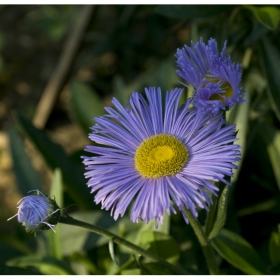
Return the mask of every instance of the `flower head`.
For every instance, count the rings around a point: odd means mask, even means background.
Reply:
[[[23,226],[25,226],[27,232],[35,233],[38,231],[49,229],[51,228],[54,232],[53,228],[59,220],[60,214],[60,210],[55,201],[45,196],[38,191],[36,195],[31,195],[24,197],[19,201],[18,213],[14,216],[7,220],[9,220],[18,215],[18,222],[22,223]]]
[[[233,163],[240,160],[240,146],[232,144],[236,139],[234,125],[225,127],[223,118],[219,116],[210,119],[208,114],[199,114],[195,108],[189,109],[189,101],[178,109],[178,105],[183,89],[176,89],[167,93],[163,102],[160,88],[150,88],[146,90],[146,100],[141,94],[133,92],[126,109],[114,98],[112,102],[116,109],[110,108],[105,108],[108,114],[94,119],[96,123],[92,128],[92,132],[88,137],[99,146],[87,146],[85,150],[95,154],[95,156],[82,156],[87,171],[85,175],[92,193],[96,192],[94,202],[102,204],[102,209],[111,210],[111,215],[116,219],[124,214],[131,203],[131,220],[136,223],[140,219],[147,223],[152,219],[162,223],[164,211],[170,215],[170,210],[176,214],[172,201],[183,214],[187,223],[188,221],[184,213],[184,207],[190,209],[194,216],[197,217],[197,206],[208,210],[208,207],[212,202],[209,192],[217,195],[218,188],[209,180],[226,182],[224,176],[233,176],[232,169],[237,168]]]
[[[176,54],[177,60],[176,62],[179,68],[176,72],[179,76],[194,86],[193,104],[200,110],[212,113],[213,115],[217,114],[217,110],[230,110],[234,104],[245,102],[244,97],[244,92],[241,86],[241,78],[242,74],[241,69],[241,64],[237,63],[237,64],[232,63],[230,56],[226,56],[226,41],[219,57],[216,39],[210,39],[207,46],[201,38],[200,41],[195,44],[191,41],[192,48],[185,45],[183,49],[178,49]]]

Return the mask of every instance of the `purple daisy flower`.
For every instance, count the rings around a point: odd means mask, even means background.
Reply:
[[[207,210],[212,201],[208,191],[216,196],[219,189],[211,181],[221,181],[226,183],[225,176],[233,176],[232,169],[238,167],[232,163],[240,160],[240,146],[232,144],[236,139],[236,133],[234,125],[224,127],[225,121],[219,116],[210,119],[208,114],[198,114],[196,108],[189,109],[189,101],[178,109],[178,105],[183,89],[177,89],[167,92],[163,102],[160,88],[148,88],[146,92],[147,101],[141,94],[134,91],[126,108],[124,108],[114,97],[112,102],[116,109],[110,108],[105,108],[108,114],[94,119],[96,124],[91,128],[93,132],[88,136],[92,141],[105,146],[87,146],[85,150],[96,155],[91,157],[83,156],[83,163],[87,166],[85,176],[89,179],[87,184],[91,189],[91,193],[96,192],[94,202],[102,204],[102,209],[111,210],[111,214],[115,220],[121,215],[122,217],[131,203],[131,220],[136,223],[140,219],[147,223],[154,218],[157,226],[158,222],[163,223],[163,213],[176,213],[172,200],[182,213],[188,224],[188,220],[184,212],[184,207],[188,207],[194,216],[198,217],[197,206]]]
[[[219,57],[216,39],[211,38],[206,46],[202,39],[197,43],[195,44],[191,41],[192,48],[185,45],[183,49],[178,49],[176,54],[177,60],[176,62],[179,68],[176,72],[179,76],[194,86],[193,104],[200,110],[210,112],[214,114],[221,110],[230,110],[234,104],[245,102],[244,97],[244,91],[241,86],[241,79],[242,75],[241,68],[241,64],[237,63],[237,64],[232,63],[230,56],[226,56],[226,41]]]
[[[60,216],[60,210],[55,201],[45,196],[38,191],[37,190],[37,195],[30,195],[22,198],[19,202],[18,213],[12,217],[7,220],[9,220],[18,215],[18,222],[22,223],[23,226],[25,226],[27,232],[35,233],[40,230],[51,229],[55,232],[53,228],[56,224]]]

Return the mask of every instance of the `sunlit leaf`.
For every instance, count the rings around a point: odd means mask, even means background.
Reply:
[[[141,270],[137,268],[133,268],[135,269],[126,269],[121,271],[121,275],[141,275]]]
[[[178,245],[176,241],[170,236],[159,232],[153,231],[144,231],[141,235],[141,243],[142,247],[153,253],[158,256],[160,256],[170,263],[176,263],[178,260],[180,256],[180,250]]]
[[[143,222],[135,223],[131,223],[131,221],[122,219],[119,222],[119,224],[120,228],[125,227],[125,230],[123,234],[125,234],[125,238],[129,241],[137,245],[141,245],[142,239],[142,233],[146,231],[154,231],[163,233],[167,235],[169,234],[170,220],[170,216],[165,213],[164,214],[164,219],[163,225],[159,224],[157,230],[155,227],[155,220],[151,221],[147,224]],[[120,246],[120,250],[123,252],[130,253],[129,249],[123,246]]]
[[[245,5],[246,8],[252,11],[257,20],[265,26],[270,29],[276,29],[278,25],[280,18],[280,11],[277,7],[273,6],[256,7],[256,6],[249,5]]]
[[[235,267],[247,274],[266,274],[266,270],[264,265],[261,259],[256,251],[244,238],[237,234],[233,232],[226,229],[222,229],[218,236],[212,239],[211,243],[216,251],[226,260]]]
[[[51,230],[50,230],[46,232],[48,239],[48,244],[50,255],[50,256],[54,257],[58,259],[62,259],[62,253],[60,241],[60,231],[61,224],[58,223],[55,227],[55,229],[56,233],[55,233]],[[56,201],[57,205],[61,208],[63,208],[63,192],[62,175],[60,169],[55,169],[50,191],[49,196]]]
[[[38,174],[33,167],[30,160],[25,151],[25,148],[21,139],[19,135],[13,126],[10,126],[7,130],[9,138],[11,154],[13,159],[13,166],[17,180],[18,186],[20,191],[23,196],[27,195],[28,191],[33,190],[38,190],[42,191],[41,183]]]

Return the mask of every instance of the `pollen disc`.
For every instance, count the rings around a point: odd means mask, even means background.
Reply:
[[[178,173],[182,169],[186,163],[189,157],[189,153],[187,147],[179,139],[174,136],[166,134],[158,134],[146,139],[140,144],[136,150],[135,157],[134,156],[135,167],[142,177],[151,178],[157,178],[165,176],[174,175]]]

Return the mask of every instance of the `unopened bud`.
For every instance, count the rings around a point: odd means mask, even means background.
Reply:
[[[18,213],[9,219],[7,220],[11,219],[18,215],[18,222],[22,223],[23,226],[25,226],[26,231],[31,233],[35,233],[42,230],[46,230],[51,229],[55,232],[55,230],[53,229],[59,220],[60,216],[60,209],[54,200],[47,197],[38,191],[37,191],[36,195],[30,195],[23,198],[18,202],[19,206],[18,207]]]

